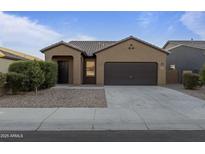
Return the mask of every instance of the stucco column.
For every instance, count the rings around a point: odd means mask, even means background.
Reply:
[[[73,56],[73,84],[76,85],[80,85],[81,83],[81,56],[80,55],[78,56]]]
[[[45,61],[52,61],[52,56],[53,55],[45,54]]]
[[[96,81],[97,85],[103,85],[104,83],[104,61],[102,61],[102,60],[97,57],[99,56],[95,57],[97,58],[96,63]]]
[[[166,62],[164,61],[162,61],[158,63],[158,85],[165,85],[166,83]]]

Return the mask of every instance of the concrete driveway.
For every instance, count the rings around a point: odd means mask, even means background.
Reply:
[[[199,99],[182,93],[177,91],[162,87],[154,86],[104,86],[108,107],[109,108],[0,108],[0,130],[36,130],[34,131],[43,130],[200,130],[205,129],[205,101]]]

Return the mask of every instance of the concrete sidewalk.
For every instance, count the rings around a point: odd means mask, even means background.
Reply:
[[[105,90],[108,108],[34,108],[0,108],[0,130],[25,130],[36,131],[49,130],[53,131],[64,130],[205,130],[205,101],[199,99],[179,92],[177,91],[161,87],[153,86],[106,86]]]

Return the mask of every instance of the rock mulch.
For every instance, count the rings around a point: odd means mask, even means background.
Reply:
[[[39,91],[37,96],[35,96],[34,92],[30,92],[22,94],[14,95],[7,95],[0,97],[0,107],[16,107],[24,108],[22,107],[29,108],[44,108],[65,107],[85,107],[89,108],[100,107],[107,107],[104,89],[60,89],[50,88],[52,89],[43,90]]]

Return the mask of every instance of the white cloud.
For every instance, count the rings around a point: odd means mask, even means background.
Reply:
[[[43,58],[43,54],[41,54],[39,50],[51,44],[59,41],[69,37],[59,33],[47,26],[41,24],[26,17],[18,16],[9,14],[4,12],[0,12],[0,46],[1,46],[13,49],[19,51],[25,51],[25,53],[29,54]],[[80,34],[69,38],[64,40],[93,40],[96,38],[89,36]]]
[[[67,41],[77,40],[80,41],[84,40],[85,41],[91,41],[96,40],[96,38],[91,36],[80,34],[76,35],[78,36],[67,38],[69,39],[64,39]]]
[[[189,30],[198,35],[202,38],[200,39],[205,39],[205,13],[203,12],[185,12],[180,19],[180,20]]]
[[[156,14],[157,13],[148,12],[145,12],[141,13],[137,19],[137,24],[142,27],[145,28],[146,28],[151,25],[153,21],[155,21],[157,17]]]
[[[0,12],[0,41],[2,46],[8,47],[17,50],[27,51],[29,55],[30,54],[42,57],[42,55],[39,51],[39,49],[45,46],[58,40],[63,36],[50,28],[46,26],[40,24],[36,21],[33,21],[25,17],[23,17],[12,15],[2,12]]]

